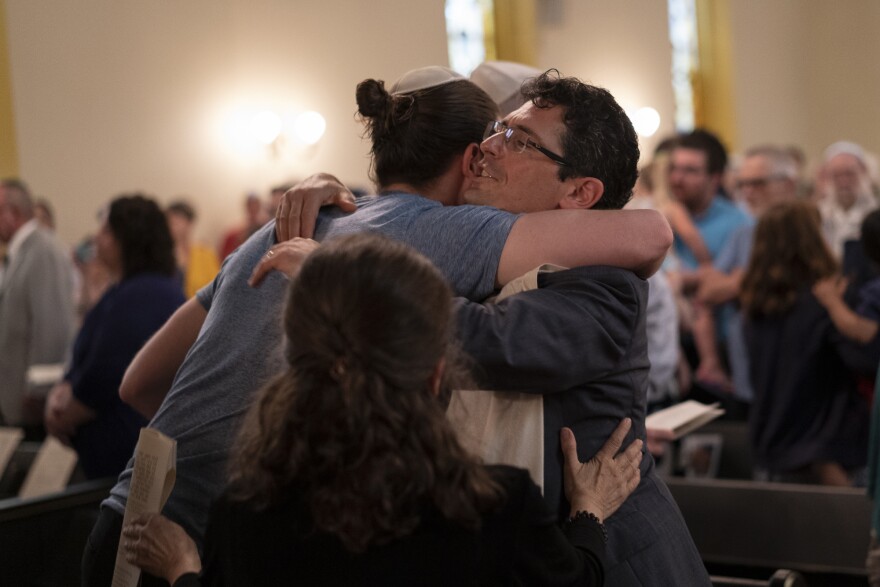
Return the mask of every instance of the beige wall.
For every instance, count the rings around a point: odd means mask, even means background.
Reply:
[[[391,80],[412,67],[447,62],[442,0],[351,2],[307,0],[191,0],[43,2],[4,0],[20,173],[39,195],[47,196],[58,208],[61,236],[70,243],[93,228],[95,210],[120,190],[143,189],[165,201],[181,193],[191,196],[202,213],[202,235],[214,242],[224,227],[240,217],[242,195],[251,188],[264,194],[269,185],[324,169],[351,183],[367,184],[367,149],[354,118],[353,86],[368,75]],[[739,148],[766,141],[800,143],[813,158],[830,142],[846,137],[880,153],[880,33],[880,1],[860,0],[833,3],[822,0],[739,0],[730,3]],[[537,66],[553,67],[610,89],[626,109],[654,106],[662,117],[660,132],[641,146],[649,154],[660,137],[672,131],[673,99],[669,81],[670,58],[665,2],[650,0],[539,0]],[[316,149],[287,148],[278,153],[234,154],[220,129],[232,109],[241,108],[317,109],[328,119],[327,135]]]
[[[661,125],[656,135],[641,141],[643,160],[650,156],[658,140],[674,130],[674,103],[670,79],[671,53],[668,32],[666,3],[662,1],[630,0],[546,0],[539,3],[538,34],[538,66],[543,67],[556,67],[565,75],[573,75],[591,83],[607,88],[627,111],[646,106],[654,107],[661,115]]]
[[[880,33],[880,4],[874,0],[847,0],[843,2],[826,2],[822,0],[739,0],[730,3],[735,75],[736,100],[740,142],[743,147],[766,141],[789,142],[801,145],[811,158],[819,157],[827,145],[841,139],[854,140],[875,153],[880,153]]]
[[[5,0],[20,169],[36,194],[48,197],[56,205],[62,238],[71,243],[93,228],[96,209],[120,190],[144,189],[165,201],[178,194],[191,195],[202,216],[202,235],[213,243],[228,222],[240,219],[242,195],[251,188],[263,193],[271,184],[326,169],[355,184],[367,183],[367,146],[360,138],[361,127],[354,120],[354,86],[366,76],[392,80],[412,67],[447,62],[442,0],[376,0],[368,3],[307,0],[188,0],[40,2]],[[319,110],[329,121],[325,138],[315,150],[243,157],[232,154],[221,130],[228,113],[236,107]]]

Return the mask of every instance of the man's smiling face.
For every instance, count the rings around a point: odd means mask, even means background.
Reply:
[[[571,187],[568,181],[559,181],[559,165],[539,150],[530,145],[520,152],[515,149],[513,143],[506,143],[502,132],[488,137],[481,143],[478,154],[470,162],[463,192],[464,202],[469,204],[488,205],[513,212],[533,212],[557,208]],[[537,108],[531,101],[506,117],[504,123],[509,127],[526,133],[531,141],[560,156],[564,156],[562,145],[562,137],[565,131],[562,107]]]

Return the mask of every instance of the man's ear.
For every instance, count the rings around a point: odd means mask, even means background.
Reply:
[[[462,175],[466,178],[474,177],[478,175],[477,171],[473,169],[474,161],[481,158],[480,149],[478,143],[471,143],[465,150],[461,159],[461,169]]]
[[[580,177],[566,180],[571,183],[571,188],[559,203],[559,207],[565,209],[590,209],[599,201],[604,193],[604,185],[601,180],[591,177]]]

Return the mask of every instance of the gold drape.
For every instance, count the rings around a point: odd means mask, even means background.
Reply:
[[[692,85],[694,93],[694,105],[695,125],[709,130],[717,134],[731,152],[737,148],[737,138],[732,76],[732,56],[731,45],[729,0],[696,0],[699,69],[692,73]]]
[[[490,50],[487,42],[487,59],[493,59],[517,62],[532,66],[536,65],[536,31],[535,24],[537,16],[535,0],[494,0],[494,51]],[[486,35],[487,41],[491,35]]]
[[[13,111],[11,81],[6,30],[5,9],[4,1],[0,0],[0,177],[18,176],[18,160],[16,146]]]

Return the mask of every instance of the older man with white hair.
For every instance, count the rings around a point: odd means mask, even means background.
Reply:
[[[830,246],[838,259],[842,258],[845,242],[859,239],[861,223],[867,214],[878,207],[878,202],[872,188],[870,169],[872,161],[860,145],[851,142],[841,141],[830,145],[825,152],[822,172],[824,181],[823,198],[819,205],[823,226],[823,231]]]

